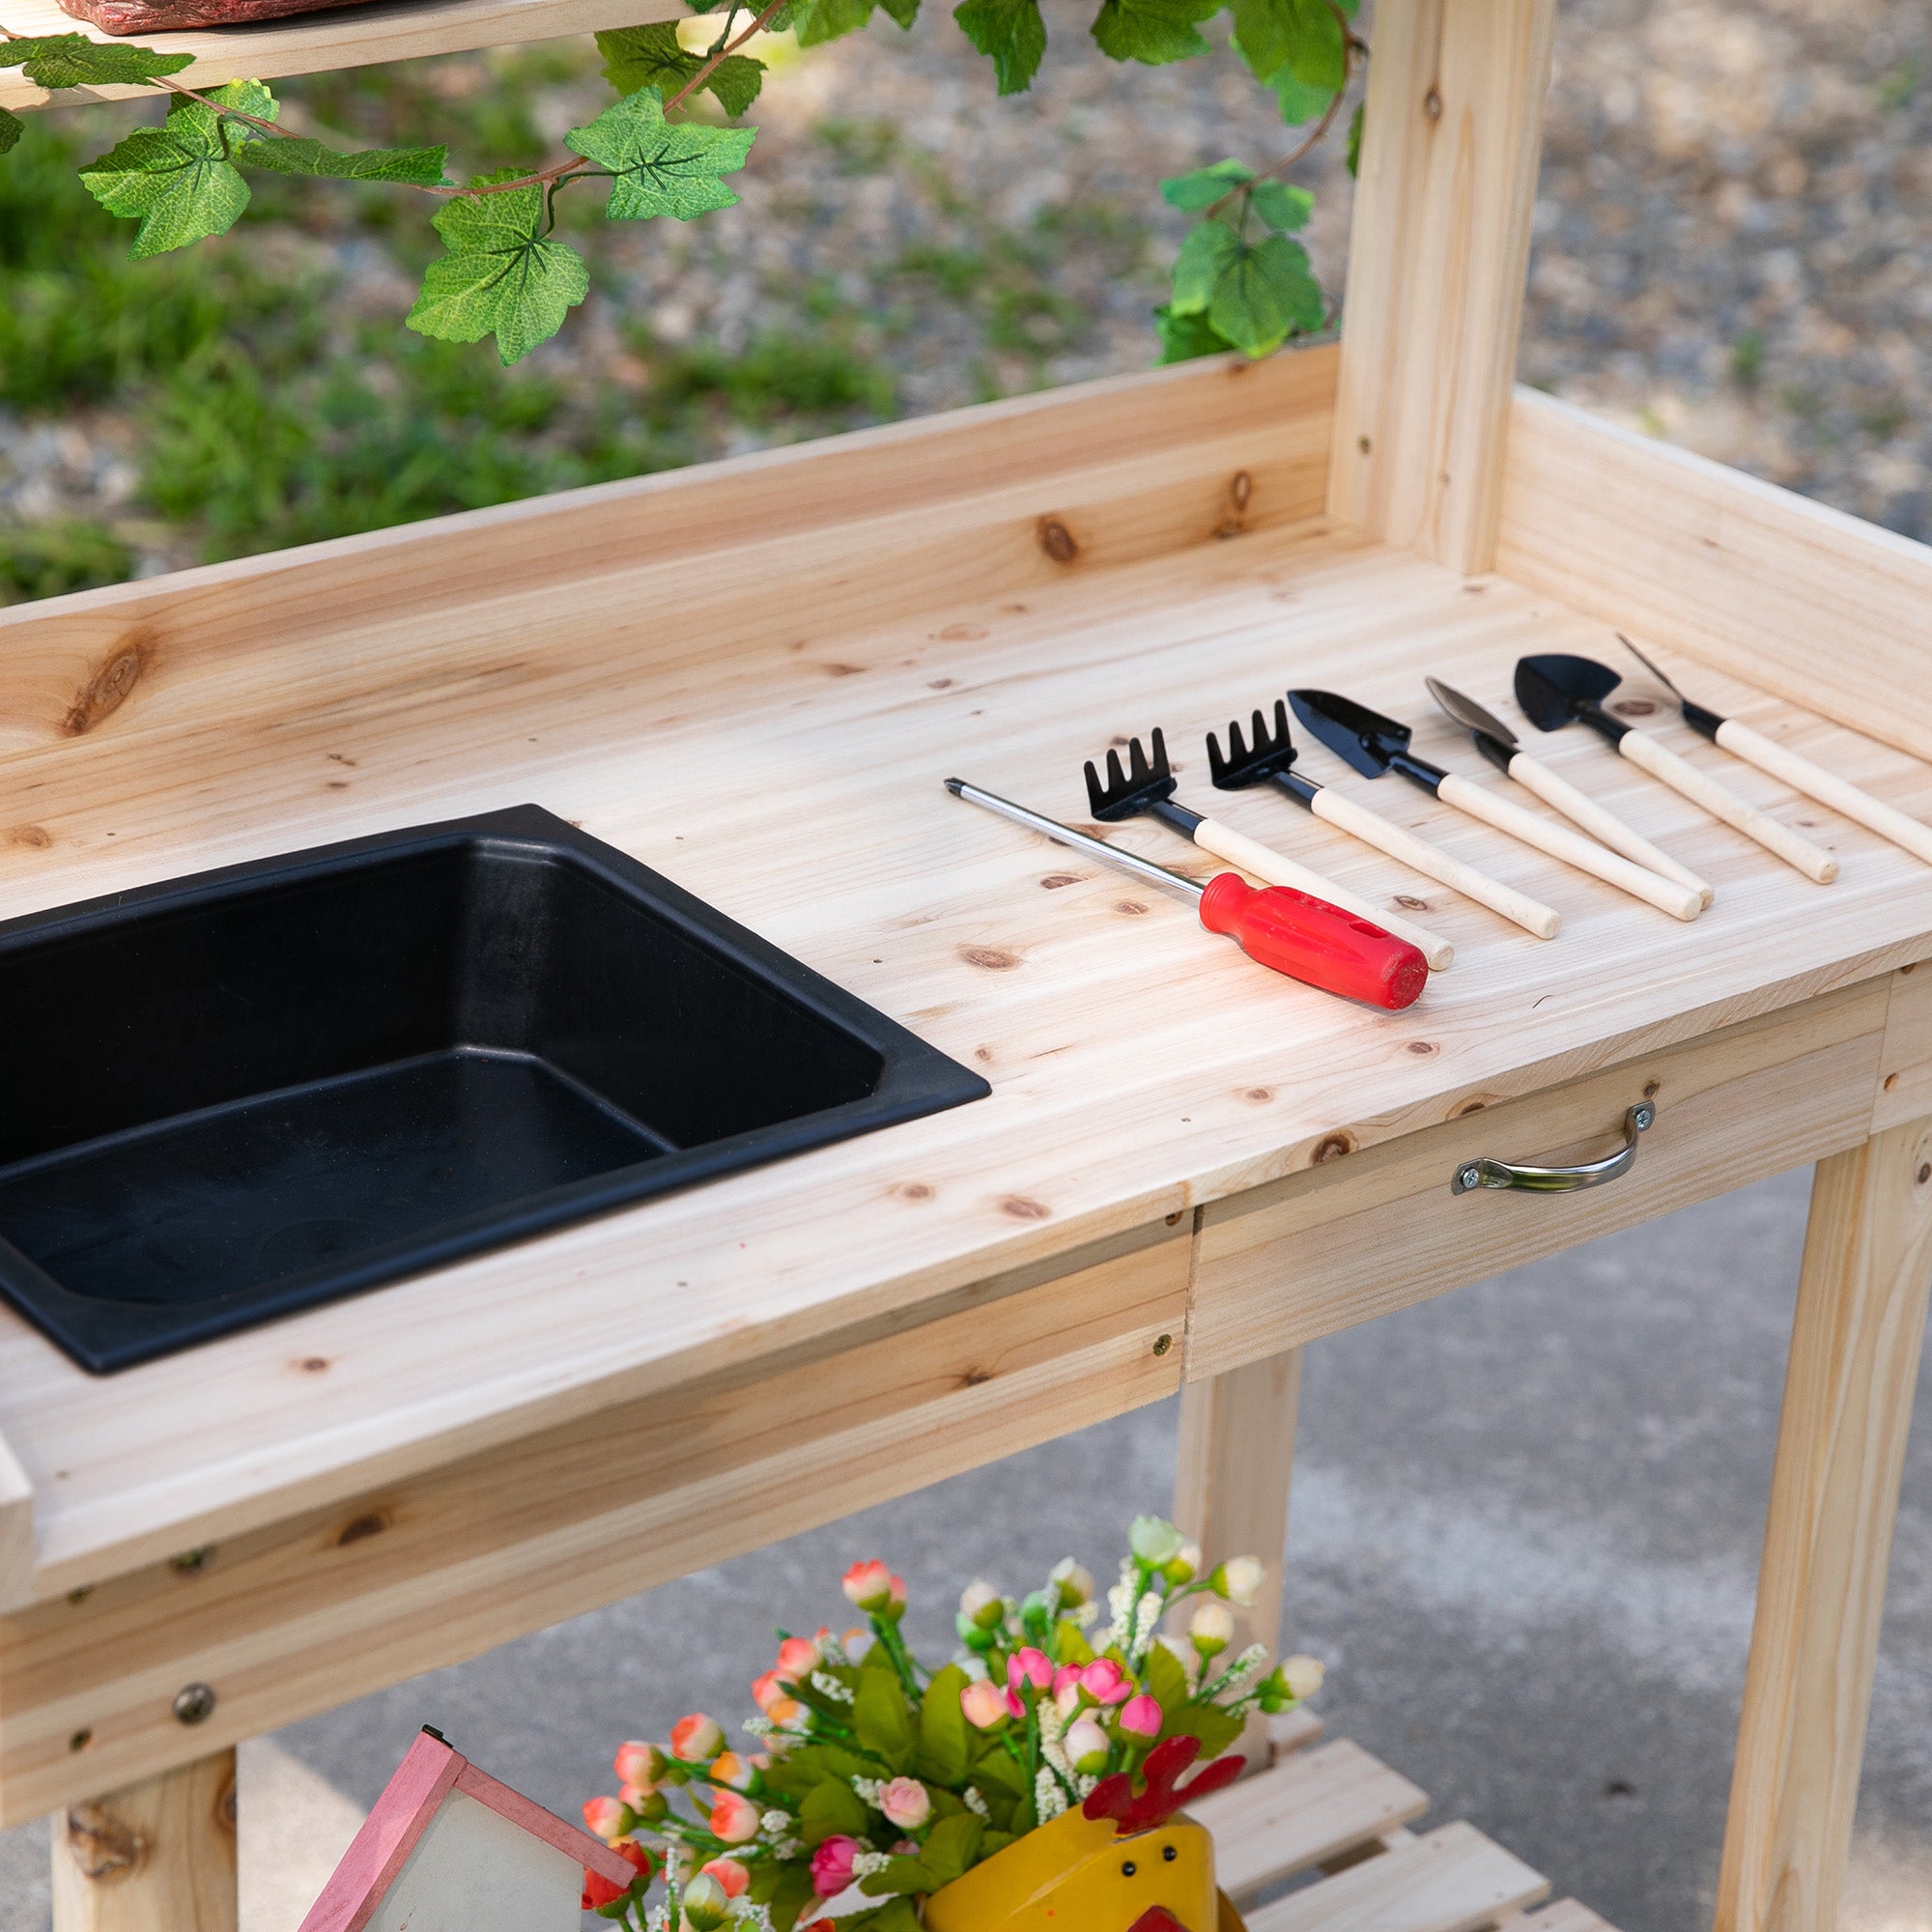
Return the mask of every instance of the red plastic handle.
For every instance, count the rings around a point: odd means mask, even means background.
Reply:
[[[1234,937],[1250,957],[1274,970],[1321,989],[1390,1009],[1405,1009],[1418,998],[1428,979],[1427,960],[1418,949],[1367,921],[1310,895],[1286,887],[1252,888],[1236,872],[1223,872],[1208,880],[1198,908],[1206,928]]]

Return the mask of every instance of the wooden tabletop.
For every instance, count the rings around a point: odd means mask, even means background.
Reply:
[[[218,715],[167,681],[81,737],[32,727],[6,765],[13,827],[0,838],[0,912],[11,915],[260,855],[528,800],[546,806],[673,878],[988,1076],[988,1100],[649,1204],[104,1379],[83,1375],[18,1319],[0,1312],[0,1427],[32,1486],[41,1598],[554,1423],[867,1322],[902,1321],[992,1272],[1053,1264],[1311,1164],[1932,955],[1932,870],[1714,750],[1662,711],[1642,721],[1687,756],[1838,854],[1840,880],[1818,888],[1575,730],[1537,743],[1538,753],[1716,884],[1714,908],[1688,926],[1450,811],[1395,778],[1368,783],[1314,747],[1307,769],[1563,912],[1562,936],[1546,944],[1323,827],[1275,794],[1209,791],[1201,733],[1301,682],[1332,686],[1413,723],[1420,753],[1501,787],[1422,691],[1433,670],[1509,716],[1510,668],[1530,649],[1615,655],[1608,630],[1496,577],[1471,582],[1302,516],[1292,476],[1257,467],[1267,491],[1234,537],[1108,568],[1055,570],[1049,530],[1019,593],[982,571],[977,595],[945,561],[892,597],[794,534],[736,535],[729,502],[707,499],[708,547],[641,596],[636,557],[564,590],[436,579],[436,611],[353,596],[201,672],[232,695]],[[1280,980],[1198,927],[1192,908],[955,801],[939,782],[951,772],[1083,822],[1080,760],[1159,723],[1177,758],[1181,802],[1215,813],[1452,938],[1459,957],[1408,1012],[1372,1012]],[[1932,816],[1932,768],[1687,663],[1694,694],[1922,816]],[[147,650],[137,586],[71,607],[72,623],[14,634],[33,651]],[[1198,876],[1214,869],[1174,834],[1142,822],[1113,836]],[[794,493],[816,474],[797,456],[752,459],[735,487]],[[623,490],[646,531],[675,526],[677,478]],[[456,526],[509,547],[539,540],[542,520],[491,512]],[[246,566],[199,579],[206,624],[232,609]],[[930,464],[914,433],[884,432],[878,461]],[[784,572],[820,573],[809,600]]]

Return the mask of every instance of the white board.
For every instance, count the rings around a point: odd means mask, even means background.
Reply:
[[[583,1868],[569,1857],[459,1790],[450,1791],[388,1889],[367,1927],[367,1932],[580,1932]]]

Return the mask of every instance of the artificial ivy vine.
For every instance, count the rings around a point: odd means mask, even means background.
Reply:
[[[242,79],[201,92],[179,78],[193,57],[72,33],[26,38],[0,25],[0,62],[46,90],[138,84],[171,95],[164,123],[135,129],[80,172],[86,187],[109,213],[137,221],[132,256],[156,255],[227,231],[251,198],[245,170],[390,184],[441,199],[434,223],[447,252],[429,266],[407,326],[427,336],[470,343],[492,335],[506,365],[556,333],[590,285],[584,258],[554,235],[557,195],[578,184],[605,182],[609,219],[695,218],[739,200],[723,179],[745,165],[756,129],[686,118],[680,111],[702,91],[731,122],[748,112],[762,86],[764,64],[740,50],[761,30],[791,28],[808,48],[865,27],[876,7],[909,28],[920,0],[771,0],[758,13],[731,0],[719,34],[702,54],[684,48],[672,22],[598,33],[606,76],[621,98],[592,121],[563,136],[568,156],[536,171],[508,169],[449,183],[442,146],[340,153],[278,126],[278,102],[262,82]],[[1160,184],[1169,204],[1199,216],[1176,262],[1170,299],[1155,312],[1166,362],[1234,348],[1255,357],[1326,323],[1326,303],[1294,233],[1309,220],[1313,197],[1278,179],[1337,123],[1362,46],[1351,26],[1359,0],[1103,0],[1090,31],[1110,58],[1160,65],[1211,52],[1200,26],[1228,5],[1234,48],[1278,99],[1285,124],[1311,128],[1294,150],[1260,173],[1233,159]],[[1001,96],[1028,90],[1047,48],[1038,0],[963,0],[952,16],[977,49],[991,60]],[[0,108],[0,156],[17,144],[23,123]],[[1349,139],[1351,167],[1361,127],[1358,107]],[[727,0],[699,0],[695,13],[719,12]]]

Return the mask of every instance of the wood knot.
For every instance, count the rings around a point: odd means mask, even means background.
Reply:
[[[1917,1175],[1917,1180],[1918,1184],[1924,1184],[1928,1179],[1932,1179],[1932,1164],[1921,1164]]]
[[[989,971],[1005,971],[1016,969],[1021,963],[1019,956],[1009,951],[988,947],[965,946],[958,949],[959,956],[968,964]]]
[[[1252,478],[1249,471],[1243,469],[1236,472],[1231,482],[1229,496],[1234,508],[1238,515],[1247,511],[1252,493]]]
[[[1899,1077],[1899,1073],[1893,1072],[1886,1076],[1882,1084],[1884,1092],[1891,1092],[1896,1087]]]
[[[1024,1220],[1038,1220],[1050,1218],[1051,1211],[1049,1208],[1029,1197],[1015,1195],[1005,1198],[1000,1204],[1001,1211],[1011,1217]]]
[[[1256,1086],[1245,1091],[1243,1097],[1257,1104],[1267,1104],[1275,1097],[1273,1089],[1265,1086]]]
[[[328,1358],[318,1355],[311,1355],[298,1361],[295,1366],[301,1372],[307,1374],[318,1374],[326,1372],[331,1366]]]
[[[1642,1092],[1642,1097],[1646,1099],[1654,1098],[1661,1090],[1661,1082],[1654,1079],[1645,1083]]]
[[[955,680],[950,677],[942,677],[928,681],[927,688],[936,691],[951,689],[954,684]]]
[[[1431,1057],[1440,1050],[1436,1042],[1425,1040],[1413,1040],[1407,1042],[1405,1050],[1411,1055],[1418,1057]]]
[[[974,1058],[982,1063],[991,1063],[994,1058],[993,1050],[986,1046],[981,1046],[975,1049]]]
[[[1042,877],[1039,882],[1042,889],[1052,891],[1081,882],[1079,875],[1065,873],[1052,873]]]
[[[970,1366],[960,1371],[958,1378],[958,1386],[962,1388],[971,1388],[982,1385],[994,1379],[994,1371],[974,1366]]]
[[[39,825],[26,825],[14,828],[7,835],[7,843],[42,850],[50,847],[54,841],[51,834]]]
[[[1634,718],[1643,718],[1655,715],[1660,708],[1653,700],[1637,697],[1631,697],[1614,702],[1609,708],[1620,716]]]
[[[935,634],[938,640],[952,641],[971,641],[984,639],[989,635],[985,627],[965,623],[954,623],[944,627]]]
[[[340,1529],[334,1539],[335,1547],[340,1548],[379,1535],[391,1526],[393,1520],[390,1512],[379,1509],[367,1512],[353,1519]]]
[[[1037,526],[1037,535],[1040,548],[1055,562],[1065,564],[1075,560],[1079,554],[1079,545],[1065,524],[1057,517],[1048,516],[1040,519]]]
[[[1138,916],[1146,914],[1150,909],[1146,903],[1132,900],[1115,901],[1114,910],[1125,916]]]
[[[1314,1164],[1323,1164],[1343,1156],[1354,1151],[1356,1144],[1353,1136],[1346,1131],[1339,1131],[1326,1136],[1318,1143],[1311,1157]]]
[[[73,698],[60,727],[66,736],[84,735],[119,708],[132,691],[146,668],[146,645],[136,642],[125,646],[99,667]]]
[[[823,673],[831,677],[839,678],[863,673],[866,667],[836,661],[829,661],[817,667]]]
[[[1412,911],[1429,911],[1429,902],[1421,897],[1406,894],[1396,895],[1394,903],[1403,909]]]
[[[1447,1118],[1452,1119],[1465,1118],[1485,1109],[1488,1104],[1486,1099],[1476,1096],[1472,1096],[1457,1103],[1451,1110]]]
[[[1426,113],[1432,121],[1439,121],[1444,109],[1444,102],[1438,87],[1432,85],[1424,99],[1423,104]]]
[[[911,1201],[923,1201],[931,1199],[934,1191],[930,1185],[923,1182],[914,1181],[899,1184],[894,1191],[901,1198]]]
[[[135,1874],[146,1861],[150,1847],[146,1835],[98,1804],[86,1804],[72,1807],[67,1812],[65,1835],[68,1853],[84,1879],[94,1883],[114,1883]]]

